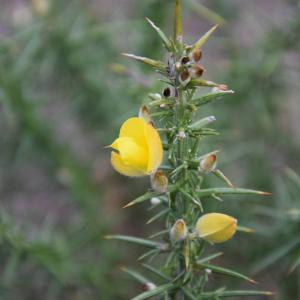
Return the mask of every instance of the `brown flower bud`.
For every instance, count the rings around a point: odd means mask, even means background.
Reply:
[[[200,161],[199,166],[198,168],[200,172],[205,173],[209,173],[215,170],[217,165],[217,158],[215,154],[212,154],[205,157]]]
[[[138,117],[143,119],[148,123],[152,123],[152,120],[150,116],[150,112],[147,106],[146,105],[142,105],[139,111]]]
[[[185,70],[180,74],[179,79],[180,83],[184,86],[185,86],[190,82],[191,78],[190,72],[187,70]]]
[[[202,56],[202,51],[199,49],[197,49],[192,52],[192,57],[195,62],[197,62],[201,60]]]
[[[168,179],[167,177],[162,170],[157,170],[151,177],[151,185],[154,190],[160,193],[164,193],[167,192],[168,184]]]
[[[185,56],[181,58],[181,64],[185,65],[186,64],[189,62],[190,62],[190,58],[187,56]]]
[[[172,241],[177,242],[185,240],[187,236],[188,232],[188,230],[185,221],[182,219],[178,219],[174,224],[171,229],[170,233],[170,237]]]
[[[196,64],[194,66],[193,64],[192,71],[194,76],[197,77],[201,77],[203,74],[205,70],[205,69],[202,65]]]

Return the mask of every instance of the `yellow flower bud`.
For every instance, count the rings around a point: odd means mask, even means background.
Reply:
[[[237,220],[230,216],[224,214],[218,213],[208,213],[199,218],[196,224],[196,231],[200,238],[212,243],[221,243],[226,241],[232,238],[236,231],[237,227]]]
[[[187,236],[188,232],[186,224],[184,220],[182,219],[178,219],[174,224],[171,229],[170,234],[170,236],[171,240],[177,242],[185,240]]]
[[[144,119],[135,117],[129,119],[123,123],[120,130],[119,137],[109,146],[114,149],[111,154],[111,162],[116,171],[124,175],[135,177],[149,175],[156,171],[162,162],[163,154],[163,150],[161,140],[159,135],[155,128],[150,124],[147,123]]]
[[[207,173],[209,173],[215,170],[217,165],[217,158],[215,154],[212,154],[205,157],[200,161],[199,166],[198,168],[200,172]]]
[[[160,170],[156,172],[151,176],[151,184],[153,189],[158,192],[163,193],[167,192],[168,184],[168,179],[166,175],[165,175],[163,171]]]

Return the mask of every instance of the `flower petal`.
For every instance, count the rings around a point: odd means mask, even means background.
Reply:
[[[147,175],[145,173],[140,170],[135,169],[130,166],[125,165],[122,160],[121,156],[117,153],[113,151],[112,150],[111,157],[111,163],[115,170],[120,173],[127,176],[136,177]]]
[[[132,167],[132,168],[144,171],[144,173],[147,173],[148,157],[148,151],[142,147],[138,144],[137,144],[135,139],[128,137],[121,137],[116,140],[113,144],[117,144],[117,150],[118,150],[124,164]]]
[[[147,149],[147,142],[145,134],[145,128],[147,124],[142,118],[134,117],[133,117],[124,122],[120,130],[119,138],[120,137],[129,137],[133,138],[136,142],[138,144],[145,149]]]
[[[155,128],[151,125],[147,124],[145,128],[147,144],[148,144],[148,148],[149,154],[148,152],[149,158],[148,162],[147,171],[148,173],[152,173],[154,171],[159,167],[162,162],[163,156],[163,149],[160,137],[158,133]]]

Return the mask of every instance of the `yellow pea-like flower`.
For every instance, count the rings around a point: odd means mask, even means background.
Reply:
[[[161,139],[156,129],[150,124],[146,122],[143,118],[134,117],[125,121],[121,127],[119,137],[110,145],[114,150],[111,154],[111,163],[115,170],[124,175],[135,177],[149,175],[158,169],[163,159],[163,151]]]
[[[221,243],[226,241],[230,239],[235,234],[237,227],[237,220],[234,218],[225,214],[217,213],[209,213],[204,215],[199,218],[196,224],[196,231],[200,237],[209,242],[214,243]]]

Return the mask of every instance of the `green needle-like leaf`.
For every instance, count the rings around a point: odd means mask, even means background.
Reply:
[[[141,203],[150,199],[153,197],[156,197],[162,194],[158,192],[148,192],[143,195],[135,199],[129,203],[124,206],[124,208],[126,208],[132,206],[136,204]]]
[[[237,290],[233,291],[224,291],[217,294],[217,297],[221,298],[234,297],[253,296],[272,296],[273,294],[272,292],[266,291],[257,291]],[[202,298],[205,299],[211,299],[210,297],[214,294],[204,293],[203,292]]]
[[[139,260],[137,261],[143,260],[147,258],[151,257],[150,259],[157,255],[160,251],[159,249],[153,249],[149,251],[148,251],[140,256],[137,260]]]
[[[216,258],[221,256],[222,254],[223,256],[223,252],[220,252],[213,254],[199,260],[197,262],[201,264],[201,263],[205,263]]]
[[[192,101],[191,103],[197,106],[201,106],[202,105],[207,104],[215,100],[219,100],[222,99],[223,96],[230,95],[234,94],[234,91],[230,90],[226,91],[222,91],[211,93],[204,94],[199,97],[192,99]]]
[[[136,204],[141,203],[148,200],[153,197],[156,197],[162,195],[162,193],[156,192],[148,192],[143,195],[135,199],[129,203],[124,206],[124,208],[126,208],[132,206]],[[179,187],[176,185],[169,185],[168,188],[168,190],[170,193],[176,190]]]
[[[245,233],[254,233],[254,230],[248,227],[238,225],[237,227],[237,231]]]
[[[214,273],[217,273],[226,275],[240,279],[242,279],[248,281],[252,283],[254,283],[256,282],[252,279],[246,276],[235,271],[217,266],[206,263],[201,263],[197,262],[197,265],[203,268],[209,269],[210,270]]]
[[[256,274],[257,273],[261,271],[277,261],[286,255],[297,246],[300,244],[300,237],[297,238],[292,240],[288,242],[283,242],[281,247],[277,248],[277,249],[266,256],[260,261],[256,264],[254,265],[253,270]]]
[[[214,171],[213,172],[214,176],[215,175],[226,183],[229,187],[233,188],[234,186],[231,182],[225,175],[221,170],[217,169]]]
[[[197,13],[201,16],[205,18],[213,23],[217,23],[221,25],[225,24],[226,23],[225,19],[218,14],[214,12],[214,11],[199,3],[193,0],[189,0],[188,2],[190,5],[193,11]]]
[[[139,282],[143,284],[151,281],[149,280],[139,273],[132,269],[125,267],[121,267],[121,270],[126,273],[133,277],[135,279]]]
[[[171,278],[170,278],[163,273],[157,269],[147,264],[143,264],[143,268],[144,267],[148,270],[152,272],[161,278],[167,281],[171,281]]]
[[[149,58],[133,55],[134,54],[123,53],[123,55],[138,61],[148,65],[154,68],[163,72],[165,72],[165,64],[163,62],[154,60]]]
[[[300,177],[295,171],[290,168],[286,168],[286,170],[285,170],[287,175],[293,182],[297,184],[300,189]]]
[[[171,49],[171,43],[170,41],[166,36],[162,30],[153,23],[150,19],[146,17],[146,19],[154,30],[156,31],[162,40],[166,48],[166,49],[170,51]]]
[[[181,1],[179,0],[175,0],[174,17],[174,42],[181,42],[182,38],[182,25],[181,8]]]
[[[203,189],[199,191],[196,192],[198,196],[207,196],[215,194],[215,195],[232,194],[245,194],[264,195],[270,195],[270,193],[266,192],[249,189],[239,188],[210,188],[206,189]]]
[[[172,289],[176,288],[173,283],[169,283],[164,285],[159,286],[152,290],[148,291],[145,292],[131,299],[132,300],[140,300],[147,299],[154,296],[159,295]]]
[[[183,292],[186,297],[191,300],[197,300],[200,298],[198,298],[191,293],[187,288],[183,288]]]
[[[217,87],[220,85],[212,81],[201,79],[191,79],[191,80],[187,86],[188,87]]]
[[[288,271],[289,275],[291,273],[299,266],[300,262],[300,254],[299,252],[296,258],[290,266]]]
[[[140,245],[151,248],[157,248],[162,250],[166,250],[168,247],[168,245],[154,241],[140,238],[130,236],[122,235],[109,235],[104,237],[106,239],[110,239],[124,241]]]
[[[155,221],[168,213],[171,210],[168,208],[163,210],[162,210],[155,215],[147,221],[147,224],[149,224]]]
[[[200,38],[191,48],[191,52],[192,51],[196,49],[200,49],[205,43],[211,35],[218,27],[220,25],[216,25],[213,27]]]

